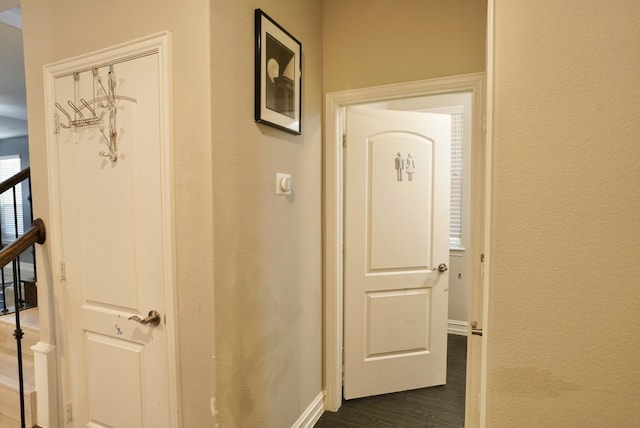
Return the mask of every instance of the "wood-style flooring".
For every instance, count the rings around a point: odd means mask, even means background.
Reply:
[[[443,428],[464,428],[466,368],[466,336],[448,335],[447,385],[401,392],[344,401],[338,412],[325,412],[316,424],[315,428]]]

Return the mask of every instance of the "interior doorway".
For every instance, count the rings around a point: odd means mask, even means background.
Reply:
[[[325,216],[325,269],[326,279],[325,306],[326,310],[325,325],[325,387],[327,394],[325,404],[326,410],[335,411],[340,407],[342,400],[342,391],[344,300],[343,276],[344,214],[344,167],[343,134],[345,129],[346,111],[349,107],[366,105],[381,108],[409,110],[424,110],[435,107],[419,103],[420,98],[452,94],[469,93],[471,97],[471,122],[472,144],[469,156],[471,171],[470,183],[474,183],[469,190],[469,240],[466,248],[469,259],[469,286],[467,307],[469,324],[482,325],[482,262],[484,235],[484,200],[485,152],[483,134],[484,113],[483,73],[460,76],[328,94],[326,106],[326,131],[327,138],[325,160],[326,211]],[[480,386],[481,336],[468,334],[467,395],[466,408],[467,420],[474,419],[479,415],[478,393]],[[460,328],[470,333],[468,324]]]

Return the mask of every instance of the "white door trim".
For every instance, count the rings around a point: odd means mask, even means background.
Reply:
[[[326,97],[325,112],[326,121],[325,125],[324,178],[325,200],[324,242],[325,304],[324,353],[324,385],[326,393],[325,410],[337,411],[342,401],[343,308],[343,232],[344,228],[343,209],[343,150],[342,139],[345,107],[394,99],[407,98],[466,91],[472,92],[473,102],[473,124],[482,124],[484,120],[484,73],[472,74],[360,89],[328,93]],[[474,246],[478,248],[478,255],[485,251],[483,246],[488,238],[488,219],[472,221],[472,232],[478,237],[474,240]],[[475,173],[483,184],[490,182],[490,169],[487,164],[490,157],[484,144],[476,144],[483,148],[472,155],[484,157],[475,165],[483,165]],[[476,218],[488,215],[487,193],[481,189],[474,189],[475,196],[472,202],[478,209],[474,210]],[[482,296],[487,293],[488,278],[485,274],[483,293],[472,293],[471,300],[481,299],[485,312],[487,303]],[[474,403],[467,399],[466,406],[481,406],[485,400],[480,399],[480,403]],[[479,256],[473,263],[474,271],[480,272]],[[484,141],[483,135],[474,135],[474,141]],[[478,392],[484,392],[484,385],[476,385]],[[486,376],[481,372],[481,383],[485,384]],[[483,126],[472,126],[472,128],[482,130]],[[478,397],[478,394],[469,394],[468,397]],[[482,361],[487,347],[483,347]],[[482,371],[487,367],[483,363]]]
[[[171,41],[169,32],[161,32],[112,47],[81,55],[74,58],[47,65],[44,69],[45,100],[49,101],[54,99],[56,78],[81,70],[151,54],[158,54],[160,78],[160,111],[162,126],[160,133],[160,145],[163,176],[162,189],[162,218],[163,240],[166,244],[163,256],[164,275],[166,279],[165,298],[165,325],[167,336],[167,355],[169,383],[170,426],[179,427],[179,380],[177,375],[179,365],[177,343],[177,325],[174,235],[173,162],[171,116]],[[60,194],[57,186],[58,168],[57,151],[52,147],[55,143],[55,108],[52,102],[46,102],[45,107],[47,156],[49,191],[49,211],[50,225],[48,231],[48,244],[51,250],[50,269],[54,286],[46,290],[50,294],[45,301],[50,303],[50,319],[40,319],[47,331],[52,331],[54,342],[63,345],[56,347],[57,357],[57,376],[40,376],[36,373],[36,378],[60,379],[60,385],[54,384],[35,386],[49,392],[49,399],[57,401],[58,406],[64,406],[70,395],[68,383],[70,369],[62,364],[64,353],[64,321],[66,294],[65,285],[58,268],[62,259],[60,205]],[[55,419],[47,421],[51,427],[62,423],[62,408]]]
[[[491,269],[492,265],[491,258],[492,251],[491,246],[491,214],[492,182],[493,136],[494,81],[495,71],[494,67],[495,51],[494,47],[495,27],[494,17],[495,5],[495,0],[487,0],[486,61],[486,76],[485,85],[486,91],[485,114],[485,123],[484,198],[484,240],[483,245],[485,253],[484,277],[482,279],[482,320],[483,338],[481,347],[480,378],[478,389],[478,397],[479,427],[484,428],[488,426],[487,411],[488,342],[490,333],[489,300]]]

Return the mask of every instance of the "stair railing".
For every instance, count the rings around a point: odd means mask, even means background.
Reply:
[[[3,227],[9,224],[6,219],[1,218],[7,212],[0,205],[0,249],[4,248],[5,238],[13,241],[20,236],[19,221],[26,223],[25,219],[19,216],[18,203],[17,188],[22,182],[27,181],[28,187],[28,194],[27,198],[30,203],[31,199],[31,191],[30,168],[28,167],[0,183],[0,196],[9,191],[12,191],[13,219],[13,230],[3,231]],[[0,314],[4,314],[8,313],[6,294],[7,282],[5,276],[4,265],[0,270],[0,293],[2,296],[2,302],[0,302]],[[18,269],[18,282],[13,281],[13,286],[14,294],[17,294],[21,303],[21,307],[24,307],[26,300],[23,295],[23,281],[21,269]],[[35,252],[32,248],[33,276],[33,284],[36,280],[35,259]],[[29,221],[33,220],[33,214],[32,205],[29,203]],[[21,267],[19,258],[16,266]],[[37,305],[33,302],[33,306]]]
[[[1,314],[8,313],[6,293],[5,273],[4,269],[10,262],[12,266],[12,282],[14,291],[15,325],[14,337],[16,341],[17,354],[20,407],[21,426],[25,428],[24,380],[22,354],[22,339],[24,335],[20,321],[20,310],[26,306],[22,294],[22,285],[20,257],[26,250],[33,247],[35,243],[44,244],[46,237],[45,226],[41,219],[33,220],[31,229],[20,235],[18,201],[16,187],[24,181],[28,180],[28,200],[31,201],[30,167],[25,169],[0,183],[0,195],[8,191],[12,191],[13,199],[13,232],[9,238],[14,240],[3,248],[2,237],[2,219],[0,218],[0,262],[0,289],[3,299],[0,309]],[[34,282],[36,281],[35,264],[35,250],[33,256]],[[30,219],[33,219],[33,213],[30,206]]]
[[[13,263],[13,278],[14,284],[18,284],[18,272],[19,268],[18,264],[19,256],[27,249],[36,243],[43,244],[46,239],[46,232],[44,224],[40,218],[34,220],[31,228],[16,240],[0,251],[0,269],[4,269],[7,264]],[[22,358],[22,339],[24,335],[20,323],[20,300],[17,292],[14,292],[15,314],[15,328],[14,335],[16,342],[18,365],[20,407],[21,417],[21,427],[25,428],[24,380]]]

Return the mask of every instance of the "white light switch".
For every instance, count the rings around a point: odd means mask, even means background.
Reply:
[[[291,195],[292,191],[292,186],[291,175],[282,173],[276,173],[276,195]]]

